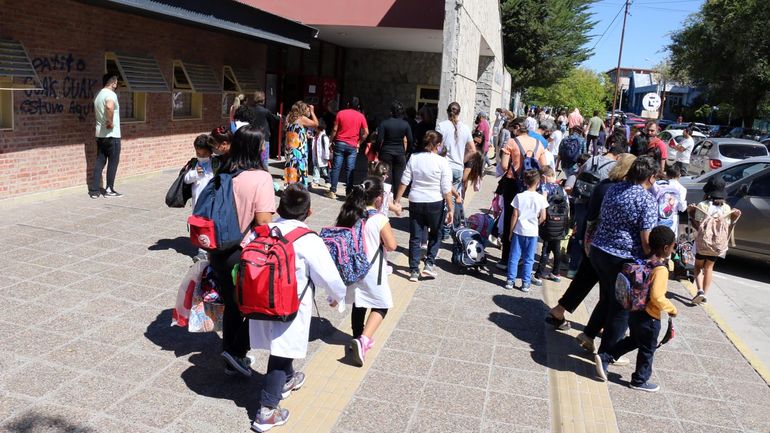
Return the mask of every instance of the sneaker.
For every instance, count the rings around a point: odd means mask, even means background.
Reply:
[[[124,195],[120,193],[119,193],[113,189],[107,189],[104,194],[105,197],[121,197]]]
[[[706,299],[704,291],[700,290],[699,290],[696,295],[692,298],[692,302],[694,305],[698,305],[705,301]]]
[[[208,256],[206,252],[200,252],[195,256],[193,258],[193,262],[196,263],[203,260],[208,260]]]
[[[331,191],[329,191],[324,194],[324,197],[331,199],[336,200],[337,196],[335,192]]]
[[[427,263],[426,263],[422,271],[421,275],[425,277],[432,278],[436,278],[438,275],[433,264]]]
[[[560,319],[555,317],[550,314],[548,314],[545,319],[545,323],[552,325],[556,330],[566,331],[571,329],[571,323],[564,318]]]
[[[368,338],[364,336],[359,337],[359,338],[351,340],[349,344],[349,349],[352,354],[352,360],[354,364],[359,367],[363,367],[367,351],[369,350],[371,346]]]
[[[273,408],[261,407],[256,417],[252,424],[252,429],[258,432],[265,432],[276,426],[284,425],[288,421],[289,415],[289,410],[278,407],[274,409]]]
[[[428,246],[428,243],[426,242],[420,244],[420,248],[423,249],[427,250]]]
[[[410,272],[409,281],[414,282],[418,282],[419,278],[419,273],[417,270],[413,270]]]
[[[596,372],[598,377],[603,381],[607,381],[608,369],[608,363],[604,361],[600,354],[595,354],[594,357]]]
[[[507,290],[513,290],[515,286],[515,284],[514,280],[507,280],[505,286],[503,287]]]
[[[284,385],[282,392],[282,399],[286,399],[290,396],[292,392],[300,389],[304,385],[305,379],[305,374],[301,372],[295,372],[291,379]]]
[[[576,275],[577,271],[569,270],[567,274],[567,278],[570,279],[574,279],[574,278]]]
[[[536,277],[532,277],[531,280],[531,284],[538,286],[542,286],[543,283],[541,278]]]
[[[100,196],[100,194],[98,193],[89,193],[89,197],[92,199],[98,199]]]
[[[527,293],[530,291],[530,284],[528,283],[522,283],[522,285],[520,288],[521,291]]]
[[[252,375],[252,371],[250,367],[252,363],[253,359],[249,357],[239,358],[235,357],[228,352],[224,350],[221,355],[227,363],[225,370],[225,374],[232,375],[232,371],[239,373],[244,376],[249,377]]]
[[[593,339],[589,337],[585,334],[581,332],[581,333],[576,336],[576,339],[581,347],[588,352],[593,353],[596,351]]]
[[[652,393],[656,392],[661,388],[657,385],[648,381],[644,383],[636,385],[637,384],[630,383],[629,385],[631,389],[633,389]]]
[[[557,283],[561,281],[560,275],[556,275],[556,274],[551,273],[545,277],[547,278],[545,279],[551,280],[549,281],[557,282]]]
[[[507,264],[501,262],[497,262],[499,263],[496,263],[495,267],[500,270],[504,270],[503,271],[507,270]]]
[[[626,366],[630,364],[630,359],[624,356],[621,356],[621,357],[610,362],[610,364],[611,364],[615,366]]]

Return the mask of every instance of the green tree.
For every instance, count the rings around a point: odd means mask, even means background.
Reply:
[[[770,11],[766,0],[709,0],[703,4],[699,12],[691,16],[683,28],[672,35],[672,44],[669,46],[673,67],[690,77],[694,84],[705,88],[710,100],[726,102],[735,107],[737,117],[742,117],[745,125],[751,125],[761,105],[767,98],[770,91],[770,34],[767,30],[770,25]]]
[[[593,29],[595,22],[591,21],[588,9],[596,0],[502,0],[501,5],[502,30],[504,54],[506,66],[512,77],[512,90],[517,91],[533,86],[548,86],[565,77],[578,65],[589,58],[591,51],[584,46],[589,40],[588,32]]]
[[[612,101],[614,86],[610,81],[608,76],[604,74],[598,74],[588,69],[582,68],[575,68],[565,77],[546,87],[531,87],[525,93],[525,98],[529,103],[541,106],[562,107],[578,107],[583,114],[589,116],[596,110],[604,112]]]

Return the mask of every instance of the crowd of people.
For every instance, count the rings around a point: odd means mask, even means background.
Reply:
[[[401,103],[393,101],[390,116],[370,131],[358,98],[352,97],[330,124],[316,116],[314,106],[298,100],[282,121],[283,185],[272,181],[265,154],[269,137],[262,120],[273,116],[242,105],[233,108],[231,122],[195,139],[196,162],[184,177],[193,187],[193,202],[212,179],[222,172],[230,174],[239,228],[248,237],[252,228],[265,225],[286,235],[297,229],[307,230],[306,220],[313,212],[311,190],[336,200],[339,182],[345,183],[345,197],[334,225],[361,231],[370,268],[361,279],[348,284],[329,268],[338,267],[321,238],[313,233],[296,239],[294,270],[300,303],[295,320],[284,322],[245,319],[240,313],[231,274],[241,257],[241,248],[201,251],[198,258],[208,260],[217,276],[219,293],[225,304],[222,326],[224,373],[251,376],[249,348],[269,350],[270,355],[254,428],[260,432],[285,423],[290,415],[279,403],[304,384],[305,374],[294,370],[292,360],[306,357],[313,297],[302,296],[308,283],[327,291],[329,305],[352,304],[351,323],[352,337],[345,351],[355,365],[364,366],[367,352],[374,346],[376,332],[393,303],[387,276],[392,269],[384,263],[384,253],[398,248],[389,217],[403,215],[402,198],[408,197],[409,223],[408,265],[410,281],[437,277],[436,258],[447,231],[465,225],[463,202],[467,189],[479,190],[483,176],[494,173],[499,179],[493,202],[499,210],[486,246],[501,245],[501,258],[495,266],[505,273],[504,289],[528,292],[544,280],[561,281],[562,253],[568,263],[569,287],[545,320],[561,331],[571,327],[564,313],[573,312],[598,282],[599,300],[577,342],[595,356],[598,376],[606,380],[608,367],[630,362],[622,355],[638,348],[636,368],[629,386],[653,392],[659,387],[649,382],[662,312],[675,317],[677,308],[665,298],[669,270],[665,264],[678,245],[678,213],[687,211],[699,246],[695,262],[695,275],[699,291],[692,303],[705,303],[714,263],[725,251],[705,250],[697,238],[708,236],[716,218],[728,218],[733,225],[741,214],[724,203],[724,183],[717,179],[705,185],[706,200],[687,207],[686,192],[677,181],[687,160],[677,156],[677,165],[666,164],[666,148],[656,137],[657,125],[652,121],[634,138],[623,124],[608,126],[596,114],[585,122],[578,109],[553,116],[549,110],[538,110],[518,118],[505,109],[497,109],[492,123],[486,112],[478,112],[473,127],[461,122],[461,106],[453,101],[446,109],[446,120],[436,123],[435,114],[426,106],[409,116]],[[628,312],[615,297],[616,278],[626,265],[636,260],[650,264],[649,299],[644,308]],[[543,242],[538,265],[534,260],[539,240]],[[687,152],[686,142],[674,151]],[[593,341],[601,335],[601,344],[596,348]]]

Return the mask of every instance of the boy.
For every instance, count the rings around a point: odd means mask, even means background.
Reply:
[[[193,142],[197,160],[194,166],[189,169],[184,178],[184,183],[191,184],[192,198],[191,196],[192,209],[194,209],[197,199],[204,188],[214,176],[211,160],[212,148],[209,142],[209,136],[206,134],[200,134]],[[196,262],[200,260],[206,260],[208,256],[205,250],[199,249],[198,254],[192,259]]]
[[[653,356],[656,349],[658,336],[661,328],[660,315],[661,311],[666,311],[670,317],[676,317],[677,309],[666,297],[668,276],[669,272],[666,265],[654,267],[650,279],[650,288],[649,299],[644,310],[629,312],[629,325],[630,335],[621,340],[607,351],[595,355],[596,369],[598,375],[602,380],[607,381],[608,367],[612,361],[633,350],[638,349],[636,364],[636,370],[631,376],[630,388],[648,392],[655,392],[659,391],[659,386],[649,381],[652,371]],[[649,238],[649,245],[653,255],[650,260],[666,262],[672,253],[675,245],[675,236],[672,230],[664,226],[657,226],[650,231]]]
[[[541,189],[544,196],[547,200],[552,197],[562,196],[563,200],[563,218],[559,227],[559,222],[551,219],[544,226],[540,233],[543,244],[539,264],[532,283],[540,286],[542,277],[555,282],[560,282],[561,244],[566,234],[569,222],[569,206],[566,192],[562,186],[556,182],[556,176],[552,166],[544,166],[541,171],[544,181],[541,185]],[[554,257],[552,272],[546,274],[545,272],[549,256],[552,252]],[[548,211],[546,215],[548,218]]]
[[[678,237],[679,231],[679,213],[687,211],[687,202],[686,200],[687,190],[679,181],[682,173],[676,165],[666,164],[665,173],[666,180],[660,180],[653,184],[651,191],[654,197],[658,197],[659,193],[664,193],[668,190],[675,190],[678,194],[666,194],[667,204],[659,210],[659,224],[668,226],[674,231],[675,237]]]
[[[524,173],[524,181],[528,189],[516,195],[511,203],[514,209],[511,219],[511,231],[508,235],[511,242],[511,248],[507,270],[508,274],[505,289],[512,290],[517,276],[519,260],[523,259],[523,266],[521,276],[522,283],[521,290],[528,293],[532,279],[531,275],[539,232],[539,225],[545,221],[548,203],[545,197],[537,191],[540,180],[540,174],[538,170],[529,170]],[[535,279],[534,283],[538,285],[542,283]]]
[[[293,360],[305,358],[307,354],[314,291],[310,291],[302,298],[298,314],[292,322],[250,320],[251,348],[269,350],[270,354],[260,398],[260,408],[252,425],[256,431],[263,432],[287,422],[289,414],[288,410],[280,408],[279,403],[304,384],[305,374],[294,370],[292,366]],[[330,270],[336,267],[323,241],[315,234],[309,234],[297,239],[294,243],[297,290],[298,298],[310,279],[316,288],[323,287],[331,299],[331,306],[335,307],[338,302],[344,302],[346,294],[346,287],[338,273]],[[308,228],[304,221],[312,214],[310,194],[302,184],[297,183],[286,186],[276,212],[281,218],[270,224],[271,228],[278,228],[284,236],[296,228]]]

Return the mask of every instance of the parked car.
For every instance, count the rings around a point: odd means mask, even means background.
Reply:
[[[669,148],[667,160],[671,162],[675,161],[677,151],[673,148],[675,144],[679,144],[684,138],[682,129],[667,129],[658,133],[658,137],[667,144]],[[695,145],[696,145],[707,137],[703,133],[693,130],[692,135]],[[694,146],[692,152],[695,149]]]
[[[759,141],[760,137],[764,135],[761,131],[755,129],[749,128],[740,127],[736,127],[731,129],[727,136],[735,138],[741,138],[751,140]]]
[[[708,135],[713,138],[724,137],[728,135],[733,128],[729,126],[721,125],[706,125],[708,129]]]
[[[757,156],[764,156],[768,155],[768,148],[764,145],[758,142],[750,140],[734,138],[709,138],[698,143],[693,150],[688,171],[691,174],[698,176],[745,159]]]
[[[727,203],[731,206],[741,210],[742,216],[734,230],[735,246],[731,248],[727,254],[765,260],[770,259],[770,195],[770,156],[761,156],[743,160],[707,173],[696,178],[682,178],[681,183],[687,190],[687,202],[695,204],[703,200],[703,186],[713,176],[721,175],[726,183]],[[686,218],[679,221],[686,221]]]
[[[702,123],[692,122],[686,122],[684,123],[673,123],[667,126],[664,130],[680,130],[685,129],[692,126],[694,132],[697,131],[706,136],[708,132],[708,126]]]

